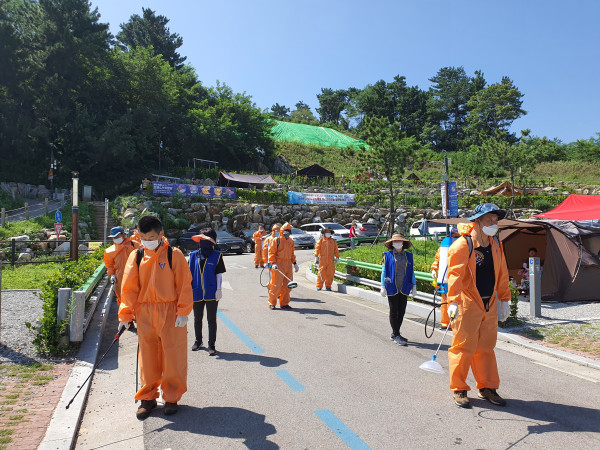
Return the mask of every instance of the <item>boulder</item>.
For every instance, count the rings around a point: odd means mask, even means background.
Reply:
[[[137,216],[138,211],[137,210],[132,208],[127,208],[123,214],[123,218],[125,219],[130,218],[132,219]]]
[[[206,205],[202,203],[193,203],[190,205],[192,210],[197,212],[201,212],[205,213],[206,211]]]
[[[220,213],[220,208],[216,206],[213,205],[209,205],[207,209],[209,214],[212,216]]]
[[[31,253],[27,252],[22,252],[24,253],[20,253],[17,259],[18,262],[22,262],[31,261],[31,257],[32,257]]]
[[[70,251],[70,242],[63,242],[54,249],[53,252],[56,255],[61,256],[65,256],[69,255]]]
[[[20,250],[26,247],[26,245],[25,241],[29,241],[30,237],[27,235],[20,235],[22,236],[17,236],[10,239],[15,241],[15,248],[16,250]]]
[[[84,244],[79,244],[78,247],[78,252],[81,253],[87,253],[88,251],[88,246]]]
[[[202,182],[204,186],[215,186],[215,182],[211,179],[209,178],[207,178]]]
[[[173,208],[168,208],[167,210],[169,214],[174,215],[172,216],[176,216],[180,213],[183,212],[183,209]]]

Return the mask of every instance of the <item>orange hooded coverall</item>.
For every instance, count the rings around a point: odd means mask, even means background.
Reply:
[[[340,257],[337,243],[333,238],[329,238],[322,236],[317,243],[315,249],[314,256],[319,258],[318,275],[316,285],[318,289],[322,288],[324,283],[326,288],[331,288],[334,277],[335,267],[334,259]]]
[[[131,253],[126,264],[122,288],[122,302],[119,309],[119,321],[131,321],[135,315],[137,324],[139,347],[139,361],[142,386],[135,396],[136,400],[152,400],[159,397],[158,388],[162,388],[164,402],[178,402],[187,389],[187,326],[175,327],[176,316],[188,316],[193,309],[192,276],[185,258],[179,249],[172,248],[172,269],[168,265],[168,241],[163,237],[162,244],[155,250],[144,249],[144,256],[138,268],[136,261],[136,252]]]
[[[109,277],[115,274],[116,278],[114,289],[118,305],[121,305],[121,288],[125,267],[128,257],[131,252],[139,247],[137,243],[129,238],[125,238],[121,244],[114,244],[104,250],[104,263]]]
[[[269,305],[276,306],[278,296],[280,303],[280,307],[288,305],[290,301],[290,289],[287,287],[288,281],[279,271],[286,275],[291,280],[293,280],[293,266],[296,262],[294,250],[294,240],[290,237],[287,238],[282,235],[271,239],[269,247],[268,258],[269,263],[278,265],[278,270],[271,270],[272,275],[268,299]],[[281,229],[282,233],[286,227],[282,227]]]
[[[449,327],[449,320],[447,312],[448,305],[447,302],[447,294],[443,293],[439,295],[441,295],[441,302],[440,311],[441,317],[440,322],[443,327]],[[434,261],[431,266],[431,270],[437,272],[439,267],[440,251],[441,246],[438,249],[434,258]],[[436,284],[436,280],[434,280],[434,285]]]
[[[450,247],[448,255],[448,279],[449,291],[447,295],[449,303],[457,302],[458,306],[458,314],[452,323],[453,333],[452,345],[448,352],[449,359],[450,387],[451,391],[470,390],[466,380],[470,367],[473,373],[478,389],[488,388],[496,390],[499,386],[499,378],[494,350],[497,338],[498,320],[497,308],[500,301],[509,301],[511,297],[507,265],[502,245],[498,246],[494,239],[490,237],[494,267],[495,281],[494,292],[489,302],[487,312],[476,286],[476,266],[477,248],[481,246],[472,233],[473,251],[470,258],[467,240],[461,237]]]
[[[262,247],[263,243],[262,241],[263,233],[259,231],[257,231],[253,234],[253,238],[255,245],[255,251],[254,262],[255,266],[264,266],[263,258],[262,253]]]

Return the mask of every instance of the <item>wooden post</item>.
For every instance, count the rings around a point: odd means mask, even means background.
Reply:
[[[45,198],[45,214],[48,214],[49,212],[48,198]]]
[[[25,220],[28,220],[29,218],[29,206],[27,202],[24,203],[25,216]]]
[[[1,226],[4,227],[6,224],[6,212],[5,208],[1,208],[0,217]]]
[[[0,259],[0,330],[1,328],[1,318],[2,300],[2,259]],[[0,343],[1,341],[1,333],[0,335]]]

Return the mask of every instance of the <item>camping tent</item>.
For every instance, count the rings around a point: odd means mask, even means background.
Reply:
[[[312,165],[307,167],[296,172],[296,176],[301,176],[313,178],[334,178],[334,173],[329,171],[321,166],[317,164]]]
[[[542,277],[542,300],[577,301],[600,300],[600,292],[597,288],[600,277],[600,227],[588,226],[575,222],[551,220],[515,220],[503,219],[498,223],[500,230],[499,236],[503,243],[509,274],[518,280],[517,273],[527,259],[528,249],[532,247],[536,248],[543,266]],[[432,220],[429,222],[454,223],[467,222],[463,219],[444,219]]]
[[[576,221],[591,220],[596,220],[600,219],[600,195],[583,195],[573,194],[568,197],[560,204],[555,208],[547,212],[534,216],[537,217],[551,219]]]
[[[229,187],[247,188],[252,187],[263,188],[267,184],[274,185],[278,184],[268,175],[253,175],[237,174],[224,172],[220,172],[217,183],[218,186]]]
[[[481,192],[480,195],[484,196],[501,195],[511,196],[513,193],[513,185],[509,181],[505,181],[497,186],[489,188]],[[519,195],[523,193],[523,189],[522,189],[514,185],[514,194]]]

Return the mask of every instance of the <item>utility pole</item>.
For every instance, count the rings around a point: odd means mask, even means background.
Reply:
[[[444,194],[445,198],[445,213],[444,215],[447,220],[449,214],[449,206],[450,208],[449,201],[449,165],[445,150],[444,151],[444,170],[443,179],[445,186]],[[446,236],[450,236],[450,225],[446,223]]]

